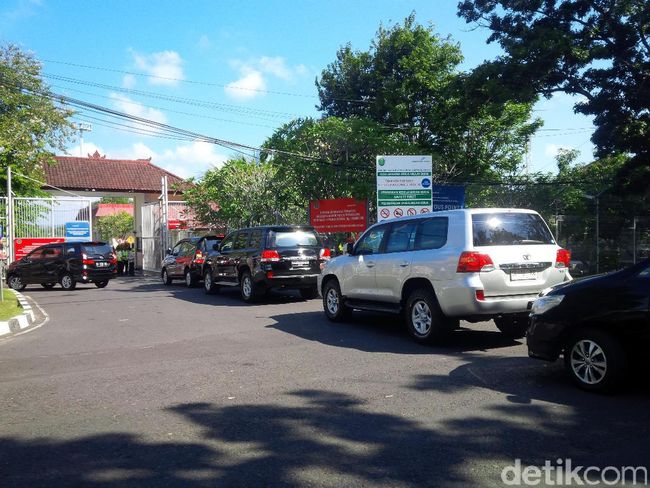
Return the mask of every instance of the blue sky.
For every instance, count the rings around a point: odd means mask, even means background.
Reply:
[[[456,16],[456,0],[362,0],[350,1],[274,0],[239,2],[213,1],[137,1],[4,0],[0,5],[0,43],[13,43],[33,52],[42,63],[46,80],[54,92],[219,139],[257,147],[283,123],[297,117],[318,116],[314,80],[335,57],[336,49],[349,42],[354,49],[367,50],[380,24],[391,25],[402,20],[414,10],[419,24],[433,24],[437,32],[459,43],[465,57],[462,68],[467,70],[499,54],[499,46],[486,44],[489,31],[472,27]],[[87,113],[76,116],[74,120],[93,123],[92,131],[83,134],[83,154],[98,151],[110,158],[147,158],[181,176],[200,176],[205,170],[236,154],[231,150],[209,144],[136,133],[103,116]],[[532,141],[531,170],[554,171],[554,156],[559,147],[580,149],[580,161],[592,160],[591,119],[573,114],[574,99],[563,94],[537,104],[534,115],[543,118],[545,126]],[[68,154],[80,155],[78,139],[69,146]]]

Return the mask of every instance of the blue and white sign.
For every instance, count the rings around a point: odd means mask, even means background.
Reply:
[[[71,222],[65,222],[65,237],[67,241],[76,240],[90,240],[90,222],[86,221],[75,221]]]
[[[449,210],[453,209],[464,208],[465,188],[461,186],[434,185],[432,188],[433,211]]]

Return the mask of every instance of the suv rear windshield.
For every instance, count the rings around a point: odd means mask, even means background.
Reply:
[[[89,256],[93,256],[100,255],[105,256],[112,253],[112,249],[109,245],[103,244],[94,244],[92,245],[88,244],[86,245],[82,245],[82,252]]]
[[[502,213],[484,213],[472,215],[473,231],[473,240],[474,246],[489,246],[535,244],[556,244],[553,237],[542,218],[538,214],[506,212]]]
[[[282,231],[278,231],[270,230],[268,237],[268,246],[272,248],[277,247],[315,246],[320,246],[320,242],[318,237],[314,231],[306,229],[304,230]]]

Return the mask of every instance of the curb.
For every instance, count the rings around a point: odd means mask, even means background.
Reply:
[[[29,327],[34,323],[35,317],[31,306],[24,295],[14,290],[10,290],[16,295],[20,307],[23,309],[23,313],[15,316],[6,321],[0,321],[0,338],[6,337],[12,334],[15,334]]]

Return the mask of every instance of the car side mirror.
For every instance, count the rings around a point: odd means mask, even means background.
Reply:
[[[171,247],[170,249],[169,247],[166,251],[166,255],[171,255],[172,253]]]
[[[347,243],[347,252],[348,254],[353,255],[354,253],[354,245],[351,243]]]

